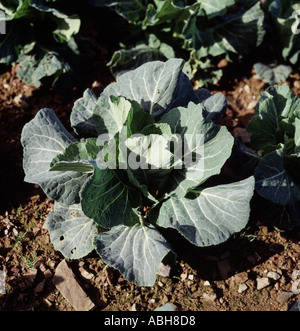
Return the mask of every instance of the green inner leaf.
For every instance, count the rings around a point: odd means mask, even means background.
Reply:
[[[82,208],[84,214],[93,219],[104,228],[110,228],[114,226],[123,225],[131,226],[139,222],[139,218],[134,209],[141,205],[141,196],[140,191],[131,189],[122,182],[118,178],[113,170],[108,168],[101,170],[96,165],[94,174],[86,183],[80,192]]]

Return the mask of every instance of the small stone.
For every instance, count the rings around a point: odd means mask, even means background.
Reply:
[[[295,88],[298,89],[300,88],[300,81],[295,80],[293,85],[294,85]]]
[[[137,307],[135,302],[131,307],[130,310],[131,311],[137,311]]]
[[[94,81],[92,84],[92,88],[95,88],[100,87],[101,83],[97,81]]]
[[[86,280],[91,280],[94,276],[94,274],[89,272],[82,267],[81,268],[80,266],[79,271],[83,278],[88,279]]]
[[[25,96],[21,95],[23,94],[18,94],[14,99],[14,101],[13,99],[15,105],[18,107],[28,108],[28,104],[25,100]]]
[[[270,279],[266,277],[262,277],[264,278],[258,278],[256,279],[257,285],[257,289],[260,290],[270,285],[271,283]]]
[[[248,110],[251,110],[255,108],[258,102],[257,100],[254,100],[250,102],[247,107]]]
[[[227,66],[228,65],[228,61],[226,59],[222,59],[222,61],[221,59],[217,65],[218,68],[223,68]]]
[[[164,284],[160,281],[158,281],[157,284],[159,287],[164,287]]]
[[[237,284],[243,283],[247,281],[248,279],[248,273],[246,272],[239,272],[241,273],[236,273],[238,274],[234,275],[234,282]]]
[[[203,299],[208,300],[206,301],[211,301],[211,302],[216,300],[217,296],[215,293],[204,293],[203,295]]]
[[[269,271],[267,274],[267,277],[272,279],[276,281],[277,280],[281,277],[278,273],[273,271]]]
[[[284,291],[282,293],[277,296],[276,300],[281,304],[287,303],[289,299],[293,296],[293,293]]]
[[[243,284],[240,284],[238,289],[238,293],[242,293],[248,289],[248,287],[245,283],[241,283]]]
[[[163,277],[170,277],[171,270],[171,266],[167,265],[166,265],[161,262],[159,266],[159,268],[157,274]]]
[[[187,278],[187,274],[185,273],[184,273],[180,275],[181,280],[183,281]]]
[[[60,292],[65,298],[76,310],[81,311],[89,311],[95,308],[94,304],[86,294],[83,289],[77,281],[75,276],[71,268],[70,268],[67,263],[65,259],[57,266],[55,274],[52,280],[53,283]]]
[[[299,277],[300,277],[300,270],[294,270],[292,274],[292,279],[295,280]]]
[[[209,281],[204,281],[203,285],[206,286],[210,286],[211,285]]]
[[[48,298],[43,298],[43,300],[46,306],[49,308],[52,306],[52,302],[47,299]]]
[[[244,87],[244,91],[247,93],[250,93],[251,91],[250,87],[247,83]]]
[[[295,281],[294,281],[291,287],[291,289],[292,293],[296,295],[300,294],[300,279],[299,279]]]

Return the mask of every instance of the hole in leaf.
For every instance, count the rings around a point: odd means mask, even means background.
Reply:
[[[64,240],[64,236],[61,236],[60,239],[60,241],[63,241]]]
[[[71,250],[71,254],[75,254],[74,253],[76,249],[76,247],[75,247]]]

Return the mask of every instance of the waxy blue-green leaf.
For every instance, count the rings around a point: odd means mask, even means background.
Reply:
[[[299,25],[299,14],[300,6],[298,0],[277,0],[275,1],[267,1],[266,4],[266,9],[275,23],[276,24],[272,24],[270,28],[277,32],[276,33],[275,37],[278,42],[280,46],[279,49],[285,61],[288,61],[292,64],[296,64],[299,58],[300,52]]]
[[[262,158],[257,167],[255,171],[256,189],[257,193],[263,197],[276,203],[283,205],[290,204],[294,204],[298,200],[300,200],[300,187],[299,183],[296,183],[288,172],[286,168],[285,158],[287,157],[285,151],[284,146],[282,148],[269,153]]]
[[[282,65],[269,64],[269,65],[258,62],[254,64],[254,69],[256,73],[265,83],[272,84],[276,84],[284,82],[289,76],[292,71],[292,67],[287,65]]]
[[[87,89],[84,93],[82,98],[78,99],[74,104],[71,114],[70,121],[71,121],[71,125],[76,133],[81,136],[86,137],[97,137],[97,131],[95,125],[93,121],[93,110],[97,102],[97,98],[95,94],[91,89]]]
[[[156,280],[156,275],[161,261],[168,253],[171,249],[169,245],[162,235],[157,230],[153,225],[147,224],[137,224],[131,227],[127,227],[121,225],[113,227],[110,231],[97,234],[95,240],[95,246],[97,251],[105,263],[119,270],[127,280],[141,286],[153,286]]]
[[[210,121],[206,121],[203,115],[203,104],[194,105],[191,101],[187,108],[174,108],[162,117],[160,122],[169,124],[174,134],[178,134],[181,138],[182,144],[186,147],[188,146],[183,155],[184,166],[179,168],[175,168],[171,174],[169,179],[170,185],[168,189],[169,194],[175,195],[179,198],[184,197],[188,190],[196,187],[213,175],[219,174],[224,164],[230,156],[234,141],[232,136],[225,127],[221,127]],[[190,160],[196,152],[199,161],[189,164],[185,160]]]
[[[97,233],[97,225],[95,222],[84,215],[79,204],[69,206],[65,206],[59,203],[55,203],[53,212],[49,214],[46,220],[46,225],[50,234],[50,239],[56,250],[59,250],[67,259],[78,259],[83,257],[90,253],[94,248],[94,238]]]
[[[208,121],[212,121],[216,124],[219,124],[227,108],[227,102],[226,98],[223,94],[219,93],[211,94],[208,89],[204,88],[202,88],[195,91],[195,93],[199,101],[203,106],[203,115],[207,122]]]
[[[182,32],[185,38],[185,47],[189,50],[196,50],[197,58],[202,58],[209,55],[216,56],[230,52],[242,55],[257,47],[262,43],[265,32],[263,27],[264,13],[260,7],[260,3],[255,0],[244,0],[242,1],[238,1],[239,9],[234,13],[221,16],[221,22],[212,26],[207,29],[201,30],[198,24],[198,20],[199,10],[195,11],[187,23]]]
[[[27,84],[32,84],[36,87],[41,87],[41,79],[48,76],[53,76],[55,80],[58,77],[62,74],[70,71],[71,69],[69,63],[64,60],[57,52],[46,52],[44,51],[38,54],[23,54],[18,57],[18,62],[21,68],[18,72],[17,76]]]
[[[156,60],[164,61],[170,58],[174,58],[175,54],[173,48],[169,45],[160,41],[154,34],[150,34],[147,38],[147,41],[137,43],[135,46],[128,49],[122,49],[115,51],[111,59],[107,65],[110,67],[111,71],[116,78],[121,75],[129,71],[137,68],[143,64],[152,61],[158,61]]]
[[[18,77],[28,84],[32,84],[36,87],[40,87],[41,81],[44,77],[51,76],[54,85],[61,75],[71,70],[69,63],[69,54],[76,49],[77,46],[73,36],[79,32],[81,21],[78,15],[71,13],[68,7],[66,10],[66,1],[60,1],[59,6],[56,6],[57,1],[32,0],[22,0],[18,1],[10,0],[8,1],[1,1],[0,8],[5,14],[5,21],[7,21],[6,38],[0,42],[1,49],[0,62],[8,64],[15,63],[20,64],[20,70],[18,73]],[[27,46],[36,42],[36,46],[31,53],[26,52]]]
[[[279,148],[279,144],[284,143],[284,135],[294,138],[294,123],[296,116],[296,112],[300,105],[300,100],[296,95],[292,93],[288,86],[285,84],[281,86],[271,86],[266,91],[261,94],[255,114],[250,121],[247,127],[247,131],[251,134],[251,144],[254,148],[262,150],[265,152],[270,152]]]
[[[112,95],[116,97],[123,96],[131,100],[136,100],[146,112],[156,116],[163,114],[173,107],[186,105],[187,101],[185,100],[195,100],[194,92],[191,84],[186,76],[182,72],[184,61],[180,59],[170,59],[165,62],[157,61],[149,62],[132,71],[127,72],[117,78],[117,82],[111,84],[105,88],[102,94],[107,97]]]
[[[224,14],[225,14],[227,8],[235,4],[235,0],[226,0],[222,1],[216,0],[200,0],[200,5],[209,19],[210,19],[216,16],[220,16]]]
[[[130,111],[132,107],[131,102],[127,100],[123,97],[116,97],[113,95],[107,97],[106,95],[102,94],[98,100],[93,110],[93,120],[95,124],[96,129],[99,135],[107,133],[113,137],[122,130],[127,120]]]
[[[191,11],[195,8],[199,6],[199,4],[195,3],[191,5],[186,5],[186,1],[162,0],[154,0],[154,4],[149,4],[145,13],[145,18],[141,25],[145,30],[149,26],[153,26],[161,24],[165,22],[173,21],[177,21],[181,23],[181,22],[185,20],[185,17],[189,15],[189,11]]]
[[[34,119],[24,126],[21,138],[21,142],[24,149],[24,154],[23,165],[25,173],[25,181],[31,183],[39,184],[48,197],[64,204],[69,205],[79,202],[79,191],[86,180],[86,176],[81,173],[72,171],[63,172],[59,171],[49,171],[52,160],[58,155],[64,152],[67,147],[76,141],[67,131],[51,109],[42,109],[37,114]]]
[[[231,235],[242,230],[248,223],[250,212],[250,201],[253,195],[254,187],[254,176],[239,182],[207,188],[199,190],[199,196],[193,199],[184,198],[178,199],[172,197],[163,203],[158,215],[157,222],[158,225],[165,228],[175,228],[187,239],[192,243],[198,246],[207,246],[219,244],[227,240]]]
[[[68,42],[73,36],[79,32],[81,24],[81,21],[78,15],[67,15],[53,6],[54,4],[49,3],[49,1],[37,0],[29,0],[30,6],[44,13],[52,13],[53,17],[52,18],[57,27],[53,32],[53,35],[56,41],[60,43]]]

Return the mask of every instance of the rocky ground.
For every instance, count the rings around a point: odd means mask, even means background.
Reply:
[[[48,214],[53,208],[53,202],[44,196],[40,189],[23,181],[24,176],[22,168],[22,149],[20,143],[20,136],[22,128],[40,108],[46,107],[53,108],[65,125],[69,126],[68,118],[74,101],[81,96],[83,90],[74,88],[69,94],[59,94],[50,87],[37,90],[20,82],[16,76],[16,68],[2,70],[0,78],[0,118],[1,140],[0,145],[1,161],[1,187],[2,195],[0,213],[0,310],[51,310],[67,311],[78,310],[123,311],[151,311],[169,302],[179,311],[287,311],[300,300],[300,229],[285,231],[273,226],[266,227],[264,220],[253,216],[247,228],[222,245],[200,249],[185,243],[179,246],[176,263],[171,265],[161,265],[155,285],[151,288],[139,287],[124,280],[118,271],[104,264],[96,253],[91,253],[87,258],[76,261],[66,261],[60,253],[53,249],[45,223]],[[228,108],[222,124],[227,126],[234,136],[241,136],[244,142],[250,140],[245,128],[254,111],[259,95],[267,87],[250,69],[244,77],[236,77],[225,86],[219,86],[215,89],[226,95],[228,102]],[[84,85],[93,89],[98,94],[112,79],[104,65],[97,68],[98,78],[87,80]],[[299,77],[294,76],[288,82],[295,93],[300,96]]]

